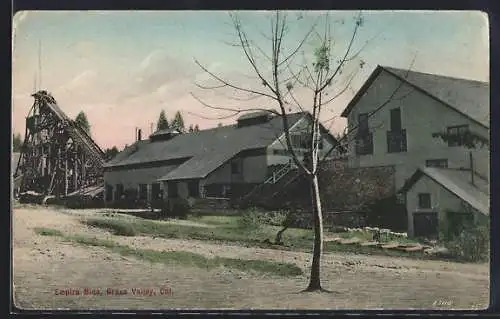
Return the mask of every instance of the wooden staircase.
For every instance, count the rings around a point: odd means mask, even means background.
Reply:
[[[244,208],[253,206],[256,207],[269,207],[269,200],[281,192],[290,184],[297,179],[300,174],[299,170],[291,163],[289,163],[275,170],[268,176],[264,182],[258,185],[248,193],[242,197],[237,202],[237,207]]]

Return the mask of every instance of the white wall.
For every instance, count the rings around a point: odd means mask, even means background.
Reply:
[[[204,181],[205,184],[210,184],[219,183],[223,184],[236,183],[256,183],[263,182],[266,176],[267,170],[267,157],[264,155],[258,155],[254,156],[250,156],[242,157],[242,174],[234,175],[231,174],[231,160],[227,162],[210,174],[207,177]]]
[[[110,184],[113,188],[113,197],[117,184],[123,184],[124,190],[133,188],[138,190],[139,184],[148,184],[148,199],[150,198],[151,192],[151,188],[150,184],[155,183],[158,178],[162,177],[177,167],[179,165],[173,165],[171,166],[166,166],[150,168],[143,168],[123,170],[109,171],[104,171],[104,180],[105,184]],[[161,182],[160,185],[164,185]]]
[[[482,126],[408,85],[403,85],[391,102],[384,106],[379,111],[369,118],[369,127],[373,135],[374,150],[372,155],[356,156],[354,139],[355,131],[349,135],[349,166],[354,167],[362,167],[392,165],[396,165],[396,188],[402,187],[405,179],[410,177],[419,165],[425,165],[425,160],[447,158],[450,168],[469,167],[469,150],[462,147],[450,147],[440,139],[432,137],[432,133],[445,131],[448,126],[468,124],[471,130],[488,138],[490,132]],[[399,85],[399,80],[383,71],[352,110],[348,117],[348,124],[350,129],[357,126],[358,114],[372,111],[385,102]],[[390,130],[390,110],[397,107],[401,107],[402,127],[407,133],[407,152],[399,153],[387,153],[386,131]],[[489,149],[472,150],[475,163],[476,171],[488,177],[489,173]]]
[[[282,134],[282,136],[270,145],[267,150],[267,165],[285,164],[289,162],[291,156],[283,155],[276,155],[273,150],[284,150],[288,149],[286,142],[285,134]],[[306,117],[301,119],[290,128],[290,133],[305,131],[310,122]],[[327,138],[323,138],[323,148],[320,152],[320,159],[332,148],[332,145]],[[296,154],[302,162],[303,159],[303,154],[307,149],[293,148]],[[334,149],[329,156],[329,158],[338,156],[338,151]]]
[[[413,215],[422,212],[437,212],[438,214],[439,223],[446,223],[446,211],[449,210],[458,212],[463,210],[464,206],[470,206],[457,196],[446,189],[424,174],[406,194],[406,199],[408,218],[408,235],[413,237],[414,233]],[[418,207],[418,193],[429,193],[431,198],[431,209],[422,209]],[[475,218],[482,214],[477,213]]]

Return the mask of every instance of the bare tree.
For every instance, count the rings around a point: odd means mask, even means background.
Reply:
[[[368,41],[356,51],[352,48],[364,20],[360,12],[355,18],[351,36],[345,48],[340,54],[334,54],[335,40],[332,35],[330,17],[326,13],[320,30],[320,16],[306,32],[304,37],[290,49],[287,50],[290,20],[286,13],[277,11],[271,19],[269,34],[261,33],[269,45],[268,54],[255,40],[250,39],[238,15],[230,14],[231,22],[236,34],[237,42],[229,45],[240,47],[256,79],[264,89],[256,89],[226,80],[223,76],[214,73],[196,59],[195,63],[218,84],[209,86],[197,84],[199,88],[207,90],[229,89],[232,93],[231,99],[243,101],[265,98],[273,102],[277,106],[276,110],[256,108],[246,108],[213,106],[192,94],[194,98],[210,109],[232,112],[227,118],[243,112],[261,110],[269,111],[282,118],[286,145],[295,164],[310,182],[312,206],[314,237],[313,254],[309,286],[303,291],[326,291],[321,287],[320,274],[320,263],[323,247],[323,229],[322,206],[318,178],[320,164],[320,118],[325,108],[346,91],[357,72],[365,63],[358,58]],[[310,122],[307,132],[309,136],[309,157],[307,163],[301,161],[291,142],[290,131],[287,114],[295,107],[302,111],[306,111],[295,94],[298,88],[306,90],[309,95],[307,106]],[[349,71],[346,65],[355,64],[353,70]],[[312,55],[307,53],[307,47],[312,47]],[[243,93],[244,97],[236,96]],[[302,55],[302,61],[297,60]]]

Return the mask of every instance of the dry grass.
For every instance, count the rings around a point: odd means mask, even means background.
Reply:
[[[213,258],[256,259],[293,263],[299,267],[307,274],[311,255],[306,253],[216,244],[193,240],[117,236],[98,228],[87,227],[78,222],[78,216],[71,216],[51,209],[33,208],[20,208],[13,211],[14,261],[13,267],[16,303],[19,307],[42,309],[52,308],[95,309],[241,308],[358,309],[388,308],[393,309],[420,308],[452,308],[465,309],[487,307],[489,294],[489,264],[462,264],[439,261],[417,260],[376,256],[333,253],[324,255],[322,266],[323,285],[335,294],[297,293],[307,285],[307,275],[290,278],[281,278],[218,266],[211,269],[204,269],[182,265],[166,265],[162,263],[153,263],[114,252],[110,249],[97,246],[90,247],[60,240],[56,237],[39,235],[33,230],[37,227],[57,230],[69,236],[89,236],[104,240],[109,240],[128,247],[159,251],[184,251]],[[128,295],[66,296],[55,295],[55,289],[81,288],[99,288],[104,292],[109,288],[127,290]],[[131,293],[132,287],[152,288],[157,292],[157,296],[138,296]],[[160,295],[162,288],[171,289],[172,295]]]

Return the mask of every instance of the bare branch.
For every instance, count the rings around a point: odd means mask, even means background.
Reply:
[[[336,99],[344,93],[350,88],[350,85],[355,76],[357,72],[353,72],[353,73],[348,82],[346,86],[339,92],[334,96],[321,104],[322,105],[326,105],[330,103]]]
[[[248,44],[249,42],[245,32],[242,29],[241,23],[240,22],[237,16],[232,16],[235,29],[237,30],[238,36],[242,45],[243,50],[247,59],[253,68],[256,73],[262,81],[262,82],[267,88],[271,90],[272,93],[276,95],[276,94],[275,90],[268,85],[268,81],[264,78],[256,64],[256,63],[251,50]]]
[[[236,112],[230,115],[218,117],[206,117],[202,115],[201,115],[191,112],[188,111],[185,113],[190,114],[199,118],[209,120],[219,120],[231,118],[237,115],[239,114]]]
[[[241,109],[229,107],[220,107],[211,105],[205,102],[200,99],[194,94],[191,91],[191,96],[203,105],[208,108],[217,110],[228,111],[236,113],[236,114],[244,112],[259,111],[265,111],[281,116],[281,113],[278,112],[274,110],[259,108]]]
[[[300,41],[298,46],[285,58],[282,61],[278,63],[278,67],[285,63],[291,58],[295,56],[297,52],[301,49],[304,44],[309,38],[312,32],[315,30],[319,18],[318,16],[312,26],[306,34],[304,38]]]
[[[371,112],[368,113],[367,117],[369,118],[376,114],[378,111],[391,102],[396,100],[394,99],[394,98],[401,88],[404,85],[405,81],[401,80],[397,86],[393,91],[387,100],[383,103],[379,105],[376,109]],[[339,142],[339,146],[344,139],[348,139],[348,136],[355,132],[359,128],[359,124],[352,127],[352,128],[348,130],[347,134],[344,135]],[[416,56],[414,56],[411,63],[409,68],[406,73],[404,78],[405,80],[408,76],[410,71],[413,66]],[[412,90],[408,92],[408,93],[401,97],[397,99],[397,100],[401,101],[405,99],[407,97],[415,91]],[[327,152],[323,158],[324,159],[328,157],[329,155],[335,148],[332,148],[331,150]]]
[[[259,94],[265,96],[266,96],[276,101],[276,97],[266,93],[254,90],[246,89],[232,84],[216,75],[212,72],[211,72],[205,67],[197,60],[195,58],[195,63],[204,71],[210,75],[212,77],[220,82],[226,86],[242,91],[255,94]]]
[[[345,53],[339,64],[333,74],[322,84],[318,90],[321,91],[325,89],[330,83],[332,80],[338,73],[344,64],[349,54],[353,44],[356,37],[357,32],[361,24],[357,23],[356,24],[353,33]]]

